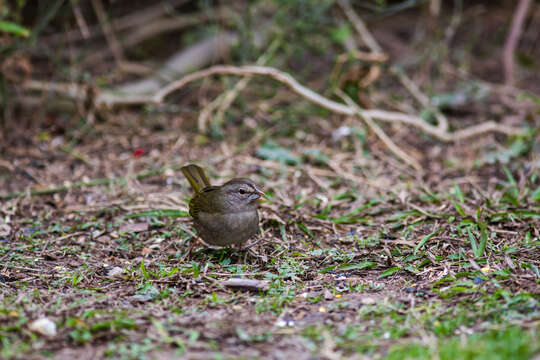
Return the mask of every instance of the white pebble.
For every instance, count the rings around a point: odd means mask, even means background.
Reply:
[[[123,275],[124,271],[122,268],[116,266],[109,270],[107,275],[111,278],[119,277]]]
[[[36,320],[29,324],[29,328],[30,330],[45,336],[50,337],[55,336],[57,333],[56,325],[54,322],[47,318],[41,318],[37,320]]]

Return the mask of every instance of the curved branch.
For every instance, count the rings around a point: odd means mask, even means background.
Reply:
[[[449,142],[455,141],[474,136],[481,133],[493,131],[509,135],[523,135],[525,132],[521,129],[500,124],[490,121],[457,131],[453,133],[444,131],[438,127],[428,124],[421,118],[417,116],[396,112],[380,110],[363,110],[359,109],[359,113],[351,107],[326,98],[301,84],[290,75],[286,73],[271,67],[257,66],[245,66],[241,67],[220,65],[190,74],[178,80],[171,83],[157,92],[147,100],[158,104],[162,103],[166,96],[190,83],[199,79],[218,74],[245,76],[254,75],[261,75],[268,76],[286,85],[294,92],[312,102],[337,113],[350,116],[359,114],[362,116],[389,122],[399,122],[414,126],[442,141]]]
[[[358,109],[359,113],[353,108],[344,104],[328,99],[301,84],[289,74],[271,67],[257,66],[248,66],[240,67],[219,65],[189,74],[159,90],[152,95],[133,95],[124,97],[116,95],[114,91],[104,91],[98,94],[94,100],[94,106],[98,108],[107,108],[113,106],[144,104],[152,103],[157,104],[163,103],[166,96],[194,81],[213,75],[235,75],[240,76],[261,75],[270,77],[284,84],[297,94],[314,103],[336,113],[349,116],[358,115],[382,121],[409,124],[442,141],[449,142],[461,140],[487,132],[496,132],[508,135],[524,135],[526,130],[500,124],[490,121],[479,124],[453,132],[444,131],[437,127],[426,123],[421,117],[402,113],[375,109],[369,110]],[[78,100],[87,100],[87,92],[84,87],[71,84],[58,84],[35,81],[29,81],[23,84],[25,88],[38,90],[59,92]]]

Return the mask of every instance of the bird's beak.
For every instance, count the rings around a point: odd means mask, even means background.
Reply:
[[[263,202],[267,197],[264,192],[257,188],[255,188],[255,194],[258,196],[256,200],[259,202]]]

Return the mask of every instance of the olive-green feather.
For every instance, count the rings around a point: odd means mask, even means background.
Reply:
[[[214,213],[224,210],[220,206],[216,206],[216,204],[221,204],[222,202],[215,198],[221,194],[214,190],[219,190],[219,186],[208,186],[201,192],[196,193],[191,200],[189,204],[189,209],[190,215],[194,218],[198,217],[199,212]]]
[[[195,164],[190,164],[181,168],[181,170],[189,182],[195,193],[199,193],[201,191],[206,187],[210,186],[210,182],[207,177],[203,169]]]

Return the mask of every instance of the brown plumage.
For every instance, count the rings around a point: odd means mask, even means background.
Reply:
[[[189,210],[194,222],[197,233],[206,244],[218,246],[229,246],[245,242],[257,232],[259,219],[257,209],[257,200],[264,194],[251,179],[243,178],[236,178],[229,181],[220,186],[211,186],[211,185],[202,168],[193,164],[184,166],[181,170],[190,183],[195,193],[189,204]]]

